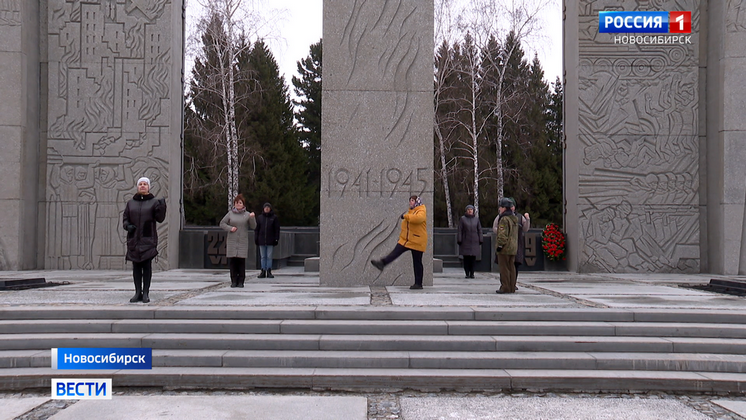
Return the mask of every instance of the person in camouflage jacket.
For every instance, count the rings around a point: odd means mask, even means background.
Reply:
[[[517,276],[516,277],[515,259],[518,249],[518,218],[513,213],[511,209],[513,205],[512,201],[506,198],[500,199],[499,217],[499,221],[497,225],[496,252],[496,260],[499,266],[501,287],[495,292],[499,294],[508,293],[515,293]]]

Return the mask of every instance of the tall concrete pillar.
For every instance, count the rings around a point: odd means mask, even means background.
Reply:
[[[37,203],[39,191],[39,131],[38,127],[39,111],[39,6],[37,1],[19,0],[0,1],[0,98],[0,204],[0,270],[36,269],[37,226]]]
[[[393,249],[399,237],[401,214],[408,210],[409,195],[420,195],[427,208],[429,244],[423,259],[425,270],[424,285],[432,285],[433,138],[433,4],[431,0],[325,0],[323,38],[322,165],[320,235],[320,276],[322,285],[404,285],[413,283],[411,256],[405,254],[382,273],[369,264],[370,258],[380,258]]]
[[[709,0],[707,12],[708,39],[703,60],[707,82],[706,91],[706,148],[707,182],[706,207],[707,245],[705,249],[709,265],[707,271],[733,275],[746,273],[746,166],[746,3],[734,1],[722,2]]]
[[[95,0],[83,2],[76,0],[41,0],[45,7],[43,35],[47,47],[42,61],[46,70],[44,108],[44,151],[46,155],[41,233],[43,266],[48,269],[120,269],[125,267],[125,233],[120,223],[125,204],[135,192],[135,181],[145,175],[151,180],[151,190],[156,196],[168,198],[168,219],[158,227],[160,255],[155,266],[161,269],[178,266],[178,233],[180,228],[183,40],[183,0]]]
[[[700,48],[701,27],[699,0],[665,1],[655,3],[655,11],[692,11],[692,34],[683,42],[643,43],[625,40],[631,34],[608,34],[598,32],[598,13],[603,10],[620,10],[605,3],[591,0],[565,0],[566,123],[565,188],[567,207],[565,222],[568,238],[570,269],[582,272],[699,272],[701,268],[700,207]],[[621,2],[621,10],[640,10],[638,2]]]

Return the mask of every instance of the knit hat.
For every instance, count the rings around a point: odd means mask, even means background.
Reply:
[[[470,204],[466,206],[466,210],[468,211],[470,209],[475,210],[475,207],[472,205]]]
[[[138,185],[142,182],[146,182],[149,188],[150,188],[151,184],[149,178],[145,177],[140,177],[142,178],[139,178],[136,184],[137,185]]]
[[[499,206],[510,209],[509,208],[513,207],[514,204],[513,203],[509,198],[502,198],[499,203]]]
[[[265,202],[262,208],[263,209],[269,207],[271,211],[272,207],[271,204],[269,202]]]

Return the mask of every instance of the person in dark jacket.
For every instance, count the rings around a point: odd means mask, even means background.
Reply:
[[[271,271],[273,258],[273,249],[278,243],[280,235],[280,225],[278,217],[274,213],[270,203],[265,203],[263,207],[263,212],[256,218],[255,239],[255,244],[259,246],[261,258],[261,270],[259,278],[274,278]]]
[[[158,253],[157,248],[158,240],[156,223],[161,223],[165,220],[166,210],[166,204],[165,199],[155,199],[154,195],[150,193],[150,179],[143,177],[137,181],[137,192],[134,196],[126,205],[123,215],[123,227],[127,232],[127,249],[126,260],[131,261],[133,265],[133,275],[135,287],[135,294],[130,300],[131,304],[140,301],[144,303],[150,302],[149,295],[152,273],[152,260]]]
[[[248,230],[256,228],[255,214],[252,212],[247,212],[245,206],[245,200],[242,194],[238,194],[233,201],[234,206],[224,217],[220,223],[220,227],[227,232],[226,243],[226,256],[228,260],[231,280],[231,287],[243,288],[245,280],[245,263],[248,252]]]
[[[481,246],[483,242],[482,229],[481,223],[478,217],[475,217],[475,207],[472,205],[467,205],[465,215],[460,218],[457,235],[457,242],[459,246],[459,254],[463,256],[463,261],[465,274],[465,278],[474,278],[474,266],[477,256],[481,254]]]

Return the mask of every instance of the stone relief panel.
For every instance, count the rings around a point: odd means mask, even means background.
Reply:
[[[726,23],[726,29],[730,32],[741,32],[746,31],[746,0],[727,0],[727,11],[725,15]]]
[[[171,50],[171,0],[49,0],[48,13],[48,111],[47,144],[47,231],[45,268],[50,269],[121,269],[125,267],[125,233],[121,226],[123,207],[135,192],[135,181],[142,176],[150,177],[152,194],[168,198],[169,154],[167,142],[178,135],[170,125],[171,111],[171,61],[176,58]],[[167,268],[167,221],[158,226],[159,253],[156,268]]]
[[[586,272],[699,272],[699,230],[698,47],[698,2],[649,1],[644,6],[636,2],[580,1],[579,110],[579,141],[582,154],[579,160],[580,270]],[[692,11],[692,33],[689,41],[666,44],[628,44],[615,41],[614,36],[628,34],[598,34],[598,14],[600,10],[631,10]]]
[[[22,13],[21,8],[22,4],[22,0],[0,0],[0,26],[20,26],[22,23]]]
[[[399,90],[423,90],[432,88],[432,81],[418,76],[426,72],[432,72],[432,40],[424,35],[423,29],[432,28],[433,16],[433,2],[403,0],[325,0],[324,8],[325,18],[325,39],[329,45],[334,44],[335,54],[326,55],[325,66],[342,70],[325,75],[325,85],[332,89]]]

